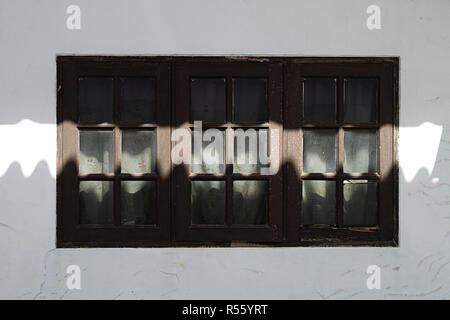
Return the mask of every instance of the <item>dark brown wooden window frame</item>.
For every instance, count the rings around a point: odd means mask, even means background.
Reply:
[[[182,241],[207,242],[252,242],[265,241],[276,242],[281,241],[282,224],[282,173],[280,169],[276,175],[242,174],[233,172],[233,164],[227,164],[225,174],[192,174],[189,165],[177,166],[174,171],[175,187],[174,193],[175,201],[175,222],[177,239]],[[190,119],[190,79],[197,77],[201,78],[224,77],[226,81],[226,122],[217,124],[204,124],[203,128],[216,128],[226,130],[228,137],[232,136],[232,130],[240,128],[244,129],[277,129],[281,131],[282,113],[282,89],[280,85],[282,81],[282,65],[278,63],[263,64],[253,63],[218,63],[191,62],[185,63],[179,62],[174,65],[175,79],[176,83],[181,83],[175,89],[175,110],[174,115],[176,128],[192,129],[192,119]],[[226,224],[222,226],[212,226],[204,225],[192,226],[190,222],[190,215],[186,214],[191,203],[190,181],[197,180],[226,180]],[[244,77],[249,78],[267,78],[268,108],[268,121],[261,123],[244,123],[237,124],[232,121],[232,79]],[[232,225],[232,212],[233,182],[237,180],[262,180],[268,183],[268,224],[260,225]],[[281,134],[279,143],[281,144]]]
[[[163,247],[188,246],[398,246],[398,163],[397,159],[398,105],[398,73],[399,59],[395,57],[328,58],[300,57],[123,57],[98,56],[58,56],[57,61],[57,113],[58,135],[57,214],[57,247]],[[175,166],[170,162],[171,131],[176,128],[189,127],[189,80],[193,76],[219,76],[227,78],[227,123],[208,126],[228,130],[235,127],[280,129],[280,169],[275,176],[244,175],[232,173],[232,165],[226,165],[226,175],[199,174],[191,175],[188,165]],[[227,222],[223,228],[190,225],[190,183],[191,179],[224,179],[230,184],[233,179],[263,179],[269,181],[269,224],[261,226],[232,226],[230,208],[227,204]],[[120,150],[120,133],[122,129],[145,128],[156,130],[156,172],[151,174],[137,175],[122,174],[120,170],[120,152],[115,152],[113,175],[78,175],[78,128],[112,130],[116,150]],[[379,181],[379,225],[375,227],[344,227],[342,223],[342,180],[350,178],[362,178]],[[120,200],[120,179],[156,180],[158,185],[158,226],[120,226]],[[156,78],[156,124],[119,124],[119,77],[143,76]],[[114,78],[114,123],[90,124],[79,124],[77,114],[77,80],[83,76],[108,76]],[[234,77],[264,77],[268,79],[268,123],[231,124],[230,80]],[[344,77],[379,78],[379,118],[377,124],[343,123],[342,91]],[[114,180],[114,226],[78,225],[78,180]],[[379,128],[378,173],[355,175],[343,173],[343,131],[347,128]],[[308,179],[336,180],[337,226],[301,226],[302,181]],[[337,81],[337,123],[312,124],[302,121],[302,80],[306,77],[336,77]],[[337,174],[306,174],[302,172],[302,133],[304,128],[335,128],[338,132],[336,160]],[[227,203],[232,202],[232,188],[226,188]]]

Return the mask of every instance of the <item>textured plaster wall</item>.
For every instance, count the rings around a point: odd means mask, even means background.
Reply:
[[[450,298],[450,1],[341,1],[323,0],[309,1],[203,0],[181,1],[12,1],[0,0],[0,298],[42,299],[117,298],[195,299],[208,298],[306,298],[310,299],[333,298],[432,298]],[[56,56],[62,54],[119,55],[271,55],[312,56],[400,56],[400,214],[400,248],[238,248],[191,249],[177,248],[155,249],[55,249],[56,207]],[[66,290],[66,266],[77,263],[82,269],[82,290]],[[366,9],[371,3],[381,6],[382,30],[369,31],[366,27]],[[81,7],[81,30],[71,31],[65,28],[66,9],[72,3]],[[366,267],[372,264],[381,266],[381,290],[366,289]]]

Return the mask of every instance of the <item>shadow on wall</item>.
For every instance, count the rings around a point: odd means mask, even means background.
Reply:
[[[0,179],[0,257],[1,262],[0,269],[0,296],[7,298],[18,297],[22,295],[26,298],[32,298],[40,288],[42,279],[42,274],[47,268],[46,254],[55,247],[56,233],[56,188],[55,181],[50,172],[46,161],[39,161],[31,175],[25,177],[19,162],[12,162],[7,171]]]
[[[56,210],[56,191],[55,180],[52,176],[46,161],[39,161],[30,176],[25,176],[19,162],[13,162],[9,167],[6,173],[0,177],[0,222],[2,227],[15,232],[26,232],[28,237],[34,234],[39,235],[42,231],[42,227],[48,229],[53,227],[55,221],[52,221],[50,226],[43,213],[48,213],[48,217],[54,219],[53,216]],[[27,237],[22,237],[20,241],[26,241]],[[47,212],[54,204],[52,212]],[[5,243],[12,244],[9,241]]]

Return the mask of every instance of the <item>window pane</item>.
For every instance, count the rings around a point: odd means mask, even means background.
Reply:
[[[303,181],[302,206],[302,225],[318,224],[335,225],[336,223],[336,181],[327,181],[305,180]]]
[[[313,130],[305,129],[303,132],[303,171],[311,173],[321,173],[336,172],[336,130]]]
[[[303,94],[304,106],[303,110],[304,114],[304,120],[307,122],[313,122],[334,123],[336,120],[336,79],[332,78],[305,78],[303,84]]]
[[[212,123],[222,123],[226,121],[226,78],[193,78],[191,81],[191,113],[192,121],[202,120],[203,122]]]
[[[344,180],[343,190],[344,188],[344,225],[351,226],[373,226],[377,225],[377,213],[378,209],[377,194],[377,183],[364,180]]]
[[[156,201],[157,201],[156,194],[156,181],[121,181],[121,221],[122,225],[156,224],[157,220]]]
[[[377,122],[378,88],[378,79],[344,79],[344,122],[351,122],[359,123],[368,122]]]
[[[240,79],[233,79],[233,122],[238,123],[249,123],[266,122],[268,117],[267,116],[267,83],[266,79],[238,78]]]
[[[260,173],[261,167],[266,167],[270,166],[268,156],[268,129],[258,129],[260,130],[251,129],[241,130],[239,129],[234,131],[234,158],[233,173],[240,173],[248,174],[253,173]]]
[[[120,78],[121,86],[120,111],[121,122],[136,123],[140,122],[147,123],[155,122],[155,80],[152,78]]]
[[[124,130],[122,133],[122,173],[141,174],[153,172],[155,167],[155,151],[154,132],[151,130]]]
[[[225,160],[224,156],[225,152],[225,132],[217,129],[209,129],[208,132],[215,134],[211,136],[211,141],[201,141],[201,148],[196,149],[194,135],[192,135],[192,156],[191,173],[225,173]],[[216,136],[222,137],[216,140]]]
[[[80,138],[80,149],[79,170],[80,174],[112,173],[113,160],[112,157],[112,132],[103,130],[83,130],[79,132]]]
[[[112,122],[113,118],[113,78],[101,78],[85,77],[83,78],[79,78],[79,121],[83,123],[93,123]]]
[[[376,172],[377,168],[376,162],[377,162],[377,130],[344,130],[344,147],[345,151],[344,172],[353,173],[367,173]]]
[[[267,224],[267,181],[248,181],[240,180],[238,181],[233,181],[233,224]]]
[[[226,186],[225,181],[191,181],[191,203],[192,211],[191,224],[218,224],[222,225],[225,224],[225,210],[226,206],[225,199],[225,192]]]
[[[81,181],[79,185],[79,202],[80,224],[113,224],[113,181]]]

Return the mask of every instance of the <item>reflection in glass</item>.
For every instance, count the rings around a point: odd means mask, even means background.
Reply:
[[[156,202],[157,201],[156,194],[156,181],[121,181],[121,221],[122,225],[156,224],[157,219]]]
[[[79,131],[80,141],[79,173],[84,174],[112,173],[112,167],[113,163],[112,156],[112,132],[104,130],[83,130]]]
[[[344,172],[351,173],[371,173],[377,171],[377,130],[361,130],[344,130],[344,147],[345,153]]]
[[[334,123],[336,120],[336,79],[332,78],[305,78],[303,84],[303,95],[304,105],[303,109],[304,115],[304,120],[307,122],[311,122]]]
[[[225,222],[225,210],[226,206],[225,201],[225,194],[226,185],[225,181],[191,181],[191,209],[192,214],[191,221],[192,224],[216,224],[223,225]]]
[[[112,122],[113,118],[113,78],[112,78],[81,77],[78,82],[79,88],[79,96],[78,100],[79,106],[79,121],[82,123],[93,123]]]
[[[267,122],[267,79],[238,78],[233,80],[233,123],[250,123]]]
[[[201,143],[203,148],[196,150],[194,135],[193,133],[192,138],[192,154],[191,173],[225,173],[225,161],[224,157],[225,151],[225,132],[217,129],[208,129],[208,136],[204,136]],[[216,136],[221,136],[216,142]],[[204,134],[207,135],[206,131]]]
[[[317,224],[334,225],[336,224],[336,181],[303,180],[302,205],[302,224],[305,225]]]
[[[80,224],[113,224],[113,181],[80,181],[79,186],[79,204]]]
[[[344,180],[343,190],[344,192],[344,225],[349,226],[373,226],[377,225],[378,216],[377,215],[378,208],[377,193],[377,183],[366,180]]]
[[[375,122],[377,121],[378,97],[378,79],[354,79],[344,79],[344,121],[350,123],[360,123]]]
[[[256,173],[260,173],[261,167],[266,167],[270,166],[267,154],[268,146],[268,129],[258,129],[260,130],[250,129],[243,130],[241,129],[234,130],[234,159],[233,172],[247,174]]]
[[[191,120],[194,121],[200,120],[206,123],[223,123],[226,119],[226,78],[193,78],[191,81]]]
[[[120,78],[121,87],[120,108],[120,117],[122,122],[131,123],[151,123],[155,121],[155,80],[152,78]]]
[[[310,173],[330,173],[336,171],[336,130],[315,130],[305,129],[303,132],[303,171]]]
[[[155,151],[154,132],[151,130],[124,130],[122,133],[122,173],[141,174],[153,172],[155,167]]]
[[[238,181],[233,181],[233,224],[267,224],[267,214],[268,210],[267,205],[267,181],[236,180]]]

